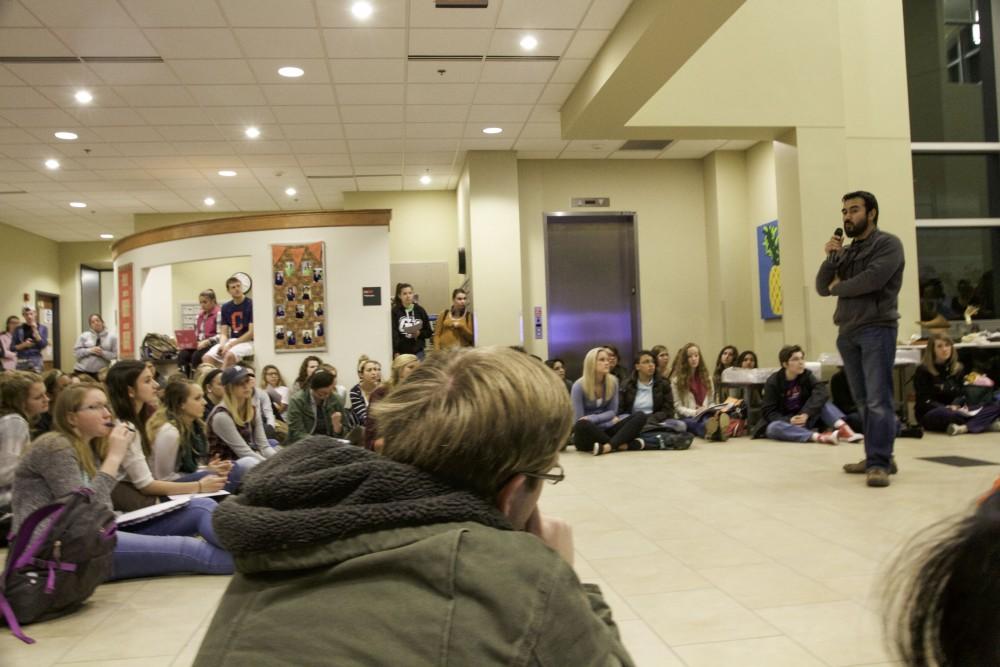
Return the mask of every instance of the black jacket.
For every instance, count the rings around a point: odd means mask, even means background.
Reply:
[[[393,305],[391,312],[391,318],[393,349],[394,354],[415,354],[425,348],[425,342],[432,334],[428,313],[418,304],[413,304],[412,314],[413,320],[419,320],[421,327],[416,337],[410,337],[401,330],[407,323],[402,321],[407,317],[406,312],[402,305]]]
[[[669,382],[662,378],[654,375],[652,388],[653,402],[653,413],[649,420],[659,422],[676,417],[672,392]],[[619,401],[619,414],[632,414],[633,406],[637,393],[637,380],[633,377],[628,377],[621,386]]]
[[[916,368],[913,381],[916,398],[915,412],[918,421],[922,419],[924,415],[934,408],[946,406],[950,404],[965,404],[965,398],[962,371],[949,375],[945,366],[937,366],[938,375],[933,375],[923,364]]]
[[[768,424],[774,421],[784,421],[792,415],[784,413],[784,398],[788,382],[783,368],[770,376],[764,384],[761,408],[761,417],[758,423],[753,428],[753,438],[763,437]],[[811,425],[819,415],[824,405],[829,399],[828,389],[824,383],[819,382],[810,370],[805,370],[799,378],[799,382],[802,392],[803,405],[799,413],[807,414],[809,418],[807,425]]]

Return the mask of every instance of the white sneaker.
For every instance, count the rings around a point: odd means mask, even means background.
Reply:
[[[961,434],[964,434],[968,432],[967,426],[962,424],[953,423],[948,425],[946,431],[949,436],[953,436]]]

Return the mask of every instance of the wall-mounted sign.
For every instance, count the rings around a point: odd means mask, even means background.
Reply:
[[[381,289],[379,285],[374,287],[362,287],[362,306],[381,306]]]

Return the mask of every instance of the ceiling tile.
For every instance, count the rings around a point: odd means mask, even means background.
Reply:
[[[522,124],[518,123],[502,123],[495,125],[503,130],[502,135],[487,135],[481,131],[488,126],[484,123],[468,123],[465,127],[462,136],[469,138],[477,138],[488,139],[492,138],[501,139],[499,138],[515,140],[521,131]]]
[[[518,104],[531,104],[537,101],[545,85],[524,83],[522,84],[480,84],[477,89],[474,100],[474,104],[501,104],[505,103]]]
[[[163,29],[146,29],[145,34],[155,47],[162,58],[169,59],[242,58],[243,55],[231,31],[227,29],[207,28],[163,28]]]
[[[619,151],[614,152],[609,155],[609,159],[625,160],[656,159],[659,155],[659,151]]]
[[[135,157],[134,161],[138,167],[151,169],[160,168],[185,168],[194,162],[182,157]]]
[[[0,28],[0,56],[70,56],[74,55],[53,33],[46,29],[22,28]]]
[[[419,105],[411,104],[406,106],[405,110],[407,122],[464,122],[470,109],[467,103],[451,105],[433,104]]]
[[[438,9],[428,0],[410,0],[410,27],[453,28],[490,28],[494,27],[500,3],[492,1],[486,9]]]
[[[391,59],[339,60],[329,60],[333,78],[338,83],[402,83],[405,79],[405,61],[401,58]]]
[[[561,123],[528,123],[523,128],[519,136],[521,138],[533,138],[556,139],[561,139]]]
[[[18,77],[10,70],[2,65],[0,65],[0,86],[21,86],[28,82],[23,80]]]
[[[143,108],[136,111],[149,123],[155,125],[207,125],[213,121],[202,109],[191,107],[189,108]]]
[[[402,147],[399,139],[355,139],[347,142],[353,157],[359,153],[392,153],[401,151]]]
[[[176,74],[175,78],[186,84],[255,84],[256,80],[253,72],[244,60],[232,59],[214,59],[212,60],[172,60],[169,65]]]
[[[95,128],[94,131],[103,141],[110,142],[155,142],[162,141],[162,137],[154,128],[147,126],[123,126],[121,127],[105,127]]]
[[[292,107],[276,106],[272,108],[279,123],[286,124],[323,123],[335,123],[341,119],[336,106],[308,106]]]
[[[574,160],[585,159],[606,159],[611,153],[611,151],[571,151],[567,149],[562,152],[559,156],[559,159],[570,159]]]
[[[106,107],[123,107],[128,105],[127,101],[117,93],[115,88],[109,86],[91,87],[87,89],[94,96],[94,106],[86,107],[79,104],[74,98],[75,93],[79,90],[79,86],[41,86],[36,89],[57,105],[74,111],[80,109]]]
[[[238,142],[234,144],[237,153],[242,154],[273,154],[290,153],[291,151],[289,143],[281,140],[276,140],[266,141],[256,140],[254,141],[248,141]]]
[[[590,59],[594,57],[603,45],[610,33],[608,30],[578,30],[563,57],[568,59],[579,58]]]
[[[343,153],[347,153],[347,145],[345,141],[339,140],[295,140],[289,142],[293,151],[297,154],[314,154]]]
[[[82,157],[77,159],[77,162],[85,168],[93,170],[128,169],[135,169],[136,165],[131,159],[122,157]]]
[[[100,143],[80,144],[74,141],[74,144],[62,146],[61,149],[64,154],[79,157],[96,157],[94,158],[120,156],[120,152],[111,144],[107,143]]]
[[[140,26],[152,28],[159,27],[226,27],[226,21],[216,3],[203,0],[170,0],[166,3],[162,0],[119,0]]]
[[[355,163],[354,171],[357,176],[373,176],[396,175],[401,174],[401,165],[398,161],[393,163],[381,164],[359,164]]]
[[[480,81],[484,83],[546,83],[549,79],[556,67],[556,63],[551,61],[528,62],[491,61],[485,63]]]
[[[91,68],[108,84],[113,85],[142,84],[146,85],[153,84],[175,84],[180,82],[175,74],[165,63],[92,63]]]
[[[190,86],[189,89],[197,103],[204,107],[239,105],[244,106],[265,106],[268,102],[260,88],[255,85],[208,85],[206,86]]]
[[[20,4],[16,2],[9,2],[5,4],[3,11],[3,25],[11,28],[18,27],[31,27],[43,25]]]
[[[327,173],[325,169],[345,167],[349,169],[350,161],[350,155],[346,153],[338,154],[324,155],[320,154],[312,155],[303,155],[299,156],[299,162],[307,175],[321,175]]]
[[[92,127],[103,126],[144,125],[144,120],[136,111],[126,108],[78,108],[72,110],[73,115],[77,117],[84,124]]]
[[[406,31],[399,29],[379,29],[354,28],[350,29],[329,29],[323,30],[327,53],[330,58],[344,58],[348,59],[365,58],[391,58],[404,57],[406,53]]]
[[[204,156],[215,156],[232,155],[236,152],[230,143],[223,141],[179,141],[171,143],[175,151],[181,155]]]
[[[606,141],[598,140],[573,140],[567,148],[567,152],[586,152],[609,153],[617,149],[622,145],[623,141],[619,140],[610,140]]]
[[[249,58],[321,58],[325,56],[318,29],[283,28],[240,28],[233,31],[242,47],[245,56]]]
[[[374,5],[374,11],[371,17],[364,22],[365,27],[376,28],[401,28],[406,26],[406,0],[378,0]],[[324,27],[345,28],[351,28],[358,27],[360,22],[351,14],[351,6],[355,0],[327,0],[317,3],[320,22]]]
[[[273,105],[282,105],[291,106],[296,105],[315,106],[332,105],[336,103],[332,86],[328,84],[289,84],[285,85],[269,85],[263,86],[264,93],[268,102]]]
[[[348,123],[361,122],[379,122],[396,123],[404,121],[404,107],[401,105],[355,105],[343,107],[340,111],[342,122]]]
[[[551,83],[546,86],[544,91],[538,100],[538,104],[552,104],[561,105],[573,90],[574,84],[561,84]]]
[[[404,90],[402,86],[387,84],[341,84],[336,86],[337,99],[341,105],[358,104],[372,105],[391,104],[402,104],[404,100]]]
[[[139,29],[100,29],[56,29],[52,31],[73,50],[76,55],[93,57],[98,56],[154,56],[158,55],[156,51]]]
[[[497,22],[497,28],[568,28],[575,29],[584,18],[591,0],[561,0],[557,2],[538,2],[538,0],[504,0]]]
[[[342,126],[338,124],[318,124],[287,124],[281,126],[284,134],[286,138],[294,140],[301,139],[340,139],[344,138],[344,132]]]
[[[175,150],[171,144],[164,142],[139,142],[135,143],[120,143],[114,144],[115,148],[124,156],[167,156],[175,154]]]
[[[521,122],[526,121],[533,108],[531,105],[501,105],[472,105],[470,111],[468,118],[469,122],[488,122],[492,123],[503,122]]]
[[[299,162],[295,156],[290,154],[280,155],[248,155],[241,156],[244,163],[249,167],[269,167],[273,168],[280,167],[299,167]]]
[[[514,150],[521,151],[541,152],[548,151],[553,151],[557,153],[563,150],[569,142],[565,141],[549,139],[541,139],[525,138],[523,137],[518,139],[514,146]]]
[[[282,0],[278,3],[271,0],[218,0],[230,25],[234,27],[277,27],[306,28],[317,26],[312,0]]]
[[[411,139],[440,138],[457,138],[462,136],[464,129],[463,123],[453,122],[455,123],[410,123],[406,125],[406,138]]]
[[[102,81],[87,65],[76,63],[61,63],[57,64],[43,63],[13,63],[5,65],[7,68],[27,83],[34,86],[63,86],[100,85]]]
[[[589,67],[591,61],[584,59],[564,59],[558,65],[551,79],[552,83],[569,83],[576,84]]]
[[[483,139],[471,138],[463,139],[461,143],[462,150],[490,150],[507,151],[512,149],[514,141],[514,137],[501,139],[491,138],[481,138]]]
[[[323,59],[289,58],[278,58],[274,59],[256,59],[248,61],[251,68],[258,82],[262,84],[286,84],[293,80],[296,84],[305,84],[328,83],[330,79],[327,67],[327,61]],[[278,74],[278,68],[295,65],[305,71],[301,77],[294,79],[289,79]]]
[[[542,56],[561,56],[575,33],[571,30],[534,30],[530,32],[538,41],[537,47],[531,51],[531,55]],[[516,56],[525,54],[519,43],[526,33],[522,30],[497,30],[492,33],[488,54],[499,56]]]
[[[68,3],[63,0],[20,0],[39,20],[49,27],[111,28],[134,27],[131,19],[115,0],[74,0]]]
[[[758,140],[729,140],[726,144],[719,148],[719,150],[732,150],[739,151],[746,150],[757,144]]]
[[[533,109],[529,117],[529,122],[561,122],[560,105],[552,104],[538,104]]]
[[[204,110],[215,123],[223,125],[259,126],[273,124],[277,122],[271,109],[264,107],[240,107],[209,107]]]
[[[187,107],[196,106],[201,100],[197,102],[188,91],[189,89],[179,85],[164,85],[162,86],[118,86],[115,90],[133,107]],[[191,87],[193,91],[199,90],[199,87]],[[241,102],[238,100],[233,100],[230,104]]]
[[[402,176],[360,176],[356,178],[359,191],[393,191],[402,189]]]
[[[438,56],[446,56],[464,55],[481,56],[486,54],[490,41],[491,30],[461,29],[462,30],[418,29],[411,28],[409,32],[409,55]]]
[[[473,101],[473,97],[476,93],[476,84],[408,84],[406,88],[406,97],[407,103],[416,105],[427,104],[448,105],[469,104]]]
[[[451,165],[455,158],[455,151],[428,151],[424,152],[416,151],[407,151],[405,158],[406,164],[411,165]]]
[[[483,70],[483,63],[479,61],[472,62],[422,61],[412,61],[407,63],[407,71],[406,80],[410,83],[475,83],[480,80],[480,75]]]
[[[601,0],[593,3],[584,20],[580,27],[582,29],[601,29],[610,30],[614,28],[633,0]]]
[[[46,108],[54,106],[47,98],[29,86],[9,86],[0,88],[0,104],[8,108]]]
[[[406,139],[403,143],[404,150],[408,153],[411,151],[420,152],[453,151],[458,149],[459,143],[459,139],[418,139]]]
[[[398,139],[403,137],[403,128],[402,124],[386,123],[378,123],[376,124],[345,124],[343,127],[345,136],[349,139]]]
[[[58,131],[69,130],[77,133],[79,138],[77,144],[101,141],[100,137],[92,130],[80,127],[76,122],[72,126],[66,127],[54,127],[31,129],[28,130],[35,140],[45,143],[51,143],[61,150],[68,146],[72,146],[72,143],[63,142],[54,138],[54,133]],[[0,135],[4,130],[0,128]]]

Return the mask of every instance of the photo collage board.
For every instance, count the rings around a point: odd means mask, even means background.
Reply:
[[[276,352],[307,351],[326,351],[326,279],[323,261],[325,248],[322,242],[300,245],[271,245],[272,257],[272,281],[274,304],[274,346]]]

